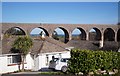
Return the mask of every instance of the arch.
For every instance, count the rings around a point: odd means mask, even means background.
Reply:
[[[25,31],[19,27],[13,27],[9,28],[6,32],[5,30],[5,34],[12,35],[26,35]]]
[[[101,31],[97,28],[93,27],[95,28],[90,29],[89,34],[89,40],[92,41],[97,41],[101,40]]]
[[[39,27],[32,29],[30,33],[30,35],[35,36],[39,35],[42,31],[43,31],[46,36],[49,36],[49,33],[48,32],[45,28]]]
[[[117,33],[117,41],[120,42],[120,28]]]
[[[79,37],[79,40],[86,40],[86,34],[85,30],[79,27],[75,28],[72,32],[72,40],[73,38],[73,32],[77,29],[78,29],[80,33],[76,35],[78,36],[76,37]],[[78,32],[78,31],[77,30],[77,32]],[[76,39],[75,38],[75,40],[76,40]]]
[[[64,41],[62,42],[67,43],[69,40],[69,35],[68,31],[64,28],[63,27],[59,27],[54,30],[52,35],[54,35],[52,37],[55,39],[54,37],[53,37],[55,34],[56,32],[57,34],[56,29],[59,29],[63,31],[64,33]],[[56,40],[60,40],[58,39],[56,39]]]
[[[104,32],[104,41],[114,41],[115,39],[115,33],[113,29],[109,28],[107,28]]]
[[[45,28],[39,27],[40,28],[46,33],[46,36],[49,36],[49,34],[47,30]]]

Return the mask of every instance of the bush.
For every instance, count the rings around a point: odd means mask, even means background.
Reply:
[[[96,51],[86,50],[74,49],[72,50],[71,51],[71,58],[68,63],[69,64],[68,71],[72,73],[77,74],[80,72],[82,72],[84,74],[88,74],[90,72],[94,72],[99,69],[102,70],[106,70],[108,72],[110,70],[116,69],[120,69],[120,53],[116,52],[112,52],[111,50],[111,52],[105,51]]]

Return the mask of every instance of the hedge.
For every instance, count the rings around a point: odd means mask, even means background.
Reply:
[[[74,49],[72,50],[71,51],[71,57],[68,63],[69,67],[68,65],[68,71],[75,74],[81,72],[84,74],[88,74],[90,72],[94,72],[99,69],[102,70],[107,70],[105,71],[116,69],[120,69],[120,53],[118,52],[114,52],[110,51],[112,52],[104,51],[96,51],[86,50]]]

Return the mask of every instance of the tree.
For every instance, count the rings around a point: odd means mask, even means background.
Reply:
[[[28,53],[30,48],[33,46],[33,42],[31,38],[28,36],[21,36],[19,37],[14,41],[13,46],[14,49],[18,50],[18,53],[20,53],[22,59],[21,63],[22,61],[22,71],[24,71],[24,62],[25,58]]]
[[[53,36],[54,39],[59,40],[58,35],[56,31],[54,31]]]
[[[6,34],[11,35],[25,35],[25,33],[21,30],[18,28],[11,28],[7,30]]]

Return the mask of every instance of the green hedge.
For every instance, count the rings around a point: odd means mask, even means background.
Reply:
[[[90,72],[94,72],[99,69],[109,71],[107,70],[120,69],[120,53],[116,52],[112,52],[111,50],[111,52],[105,51],[96,51],[86,50],[74,49],[72,50],[71,51],[71,58],[68,63],[69,67],[68,68],[69,72],[76,74],[77,73],[81,72],[85,74],[88,74]]]

